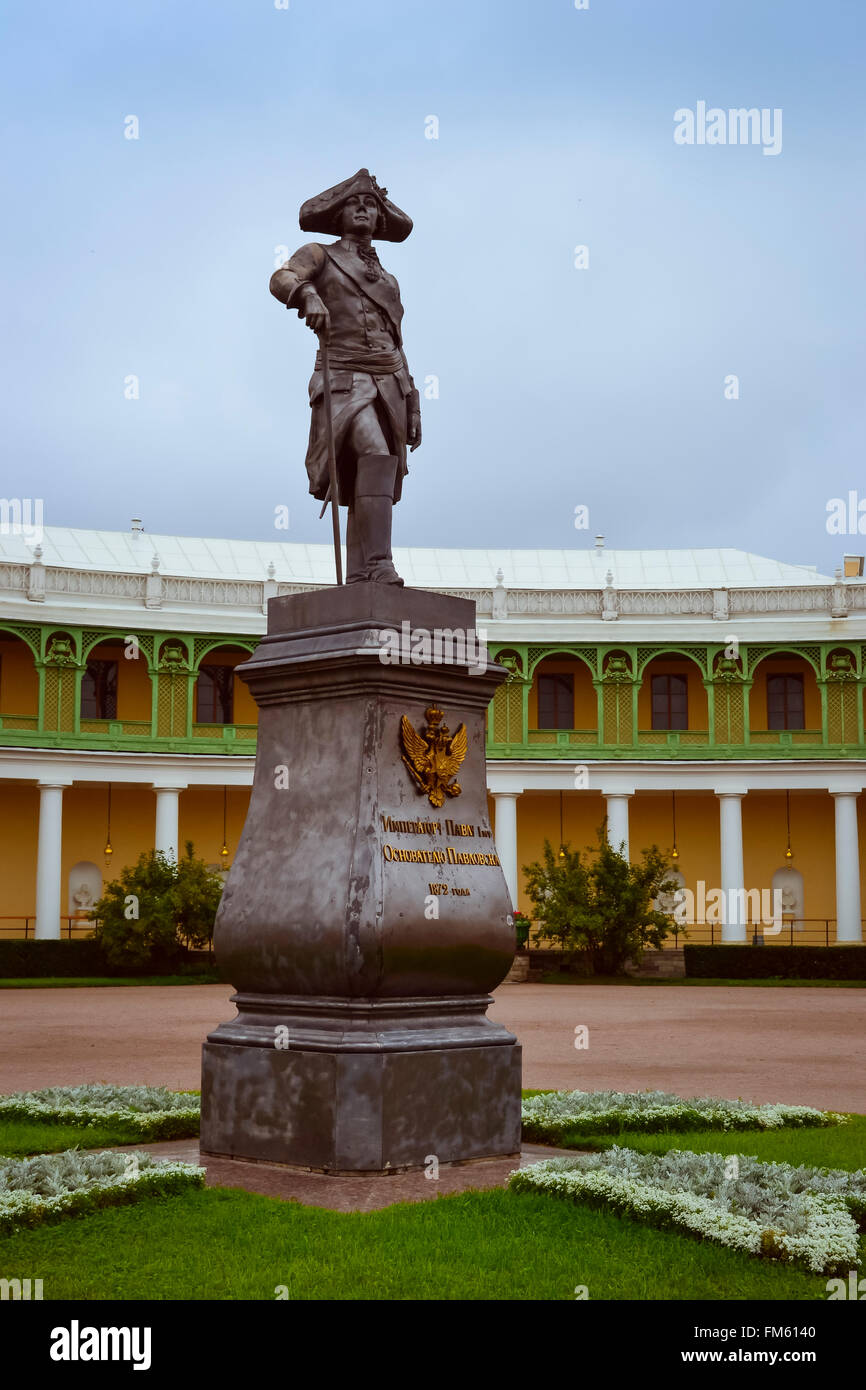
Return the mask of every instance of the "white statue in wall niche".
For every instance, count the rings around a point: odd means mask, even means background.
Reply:
[[[672,915],[682,900],[680,892],[685,886],[685,877],[679,869],[670,869],[667,874],[667,881],[675,883],[676,887],[667,892],[660,893],[655,903],[656,910],[665,914]]]
[[[87,919],[95,904],[102,895],[102,872],[96,864],[90,861],[80,861],[71,868],[68,879],[68,913],[71,918]]]
[[[773,898],[774,903],[780,901],[783,922],[787,925],[793,923],[794,931],[802,931],[804,927],[804,884],[803,875],[789,864],[776,870],[773,875],[772,882],[773,893],[780,893],[780,899]]]
[[[93,905],[93,896],[86,882],[81,882],[73,894],[73,901],[77,915],[84,915]]]

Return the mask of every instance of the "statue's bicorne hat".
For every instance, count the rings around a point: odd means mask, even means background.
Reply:
[[[413,227],[412,219],[387,198],[387,189],[381,188],[366,168],[362,168],[350,178],[304,202],[300,210],[299,223],[301,230],[340,236],[340,212],[348,197],[354,194],[371,194],[377,198],[381,215],[372,239],[402,242],[407,238]]]

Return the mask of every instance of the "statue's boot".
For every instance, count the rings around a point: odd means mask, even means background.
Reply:
[[[346,583],[359,582],[366,579],[366,572],[364,558],[359,529],[356,523],[354,500],[348,507],[346,534]]]
[[[347,582],[370,581],[403,585],[403,581],[394,568],[391,550],[391,535],[393,500],[398,464],[396,455],[371,455],[360,457],[357,465],[353,505],[350,509],[347,530]]]

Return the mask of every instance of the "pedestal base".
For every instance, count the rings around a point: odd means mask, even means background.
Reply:
[[[485,1041],[436,1046],[430,1028],[417,1029],[415,1047],[404,1032],[401,1042],[394,1033],[380,1033],[378,1050],[363,1050],[365,1039],[348,1029],[341,1044],[332,1036],[332,1045],[292,1046],[282,1051],[278,1044],[208,1040],[203,1047],[201,1144],[202,1154],[257,1160],[339,1173],[379,1172],[423,1168],[433,1156],[440,1164],[514,1154],[520,1147],[521,1050],[509,1033],[484,1020]]]

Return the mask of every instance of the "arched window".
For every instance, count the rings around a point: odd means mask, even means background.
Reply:
[[[651,678],[651,727],[655,730],[682,730],[688,728],[688,680],[684,674],[654,674]]]
[[[805,713],[804,678],[802,672],[773,673],[767,675],[767,727],[772,730],[805,729]]]
[[[114,720],[117,716],[117,689],[118,663],[114,660],[98,658],[88,660],[82,679],[81,690],[81,708],[81,718]]]
[[[538,728],[543,729],[572,729],[574,725],[574,677],[572,673],[551,672],[538,674]]]
[[[749,698],[752,738],[762,730],[771,731],[770,741],[778,741],[780,733],[787,731],[813,731],[820,743],[822,720],[821,698],[814,669],[808,661],[797,653],[778,651],[761,658],[753,670],[753,683]]]
[[[232,724],[234,717],[233,687],[234,673],[232,665],[201,664],[196,684],[196,722],[204,724]]]

